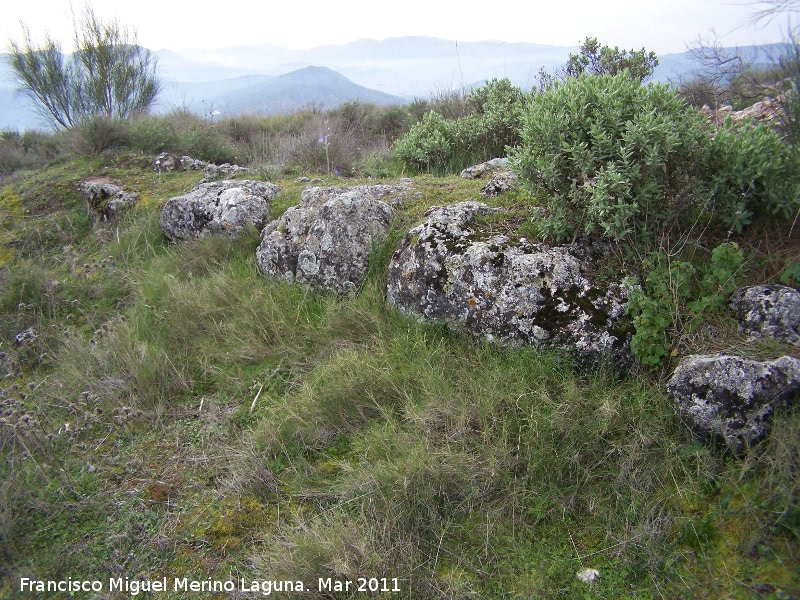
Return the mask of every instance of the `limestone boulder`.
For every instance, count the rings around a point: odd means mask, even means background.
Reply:
[[[751,341],[763,338],[771,338],[800,347],[800,291],[790,287],[778,285],[760,285],[739,289],[732,295],[730,305],[740,324],[740,329],[749,334]]]
[[[307,187],[302,194],[300,204],[288,209],[281,218],[270,223],[262,232],[262,240],[256,254],[259,268],[266,275],[291,283],[297,283],[342,294],[355,290],[361,285],[369,267],[369,256],[373,246],[385,238],[393,215],[391,204],[398,201],[408,193],[410,186],[364,185],[348,187]]]
[[[388,275],[387,298],[389,305],[412,317],[444,322],[500,344],[516,346],[525,344],[566,349],[584,362],[595,364],[608,360],[623,368],[632,363],[629,345],[631,326],[625,315],[627,288],[620,284],[598,285],[585,274],[592,250],[588,248],[556,247],[533,243],[524,238],[503,235],[483,236],[475,221],[492,210],[481,202],[464,202],[453,206],[435,207],[427,211],[425,222],[409,231],[391,258]]]
[[[681,361],[666,386],[681,417],[687,421],[703,440],[721,439],[733,450],[739,450],[763,437],[769,430],[771,417],[776,407],[790,404],[800,392],[800,360],[787,356],[771,361],[762,362],[729,355],[694,355]]]
[[[109,222],[114,220],[126,209],[132,206],[137,202],[138,194],[125,191],[118,186],[105,179],[86,179],[78,185],[84,195],[92,218],[97,222]]]
[[[246,180],[236,181],[225,180],[223,181],[200,184],[186,194],[171,198],[165,205],[160,214],[159,222],[166,236],[174,240],[192,239],[208,234],[223,235],[234,237],[238,235],[251,223],[260,231],[268,220],[271,200],[278,192],[280,188],[272,183]]]
[[[480,194],[483,197],[488,197],[497,196],[501,194],[518,191],[518,179],[517,175],[510,171],[499,171],[491,177],[485,186],[481,189]]]
[[[506,158],[495,158],[488,161],[467,168],[461,171],[460,175],[462,178],[471,179],[479,178],[486,174],[499,170],[506,171],[510,171],[510,161]]]
[[[152,170],[158,173],[166,173],[177,169],[180,170],[183,168],[181,159],[167,152],[163,152],[158,154],[151,164]]]

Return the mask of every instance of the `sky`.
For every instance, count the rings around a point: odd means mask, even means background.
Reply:
[[[597,37],[601,43],[626,49],[643,47],[661,54],[684,51],[689,44],[714,29],[725,46],[779,42],[787,20],[783,17],[760,29],[743,24],[758,8],[758,2],[744,0],[560,0],[551,3],[534,0],[509,0],[496,6],[481,0],[440,1],[420,0],[380,3],[370,0],[316,0],[261,2],[250,0],[223,0],[215,6],[158,0],[123,2],[119,0],[92,0],[96,15],[105,20],[115,19],[137,31],[139,43],[152,50],[210,49],[270,43],[290,49],[302,49],[328,44],[343,44],[363,38],[382,39],[390,37],[421,35],[459,41],[499,40],[506,42],[527,42],[576,47],[588,36]],[[45,30],[62,42],[64,51],[72,49],[72,12],[69,0],[26,0],[7,3],[3,10],[4,41],[21,39],[20,21],[28,26],[34,39],[41,39]],[[72,7],[79,16],[85,4],[82,0],[72,0]]]

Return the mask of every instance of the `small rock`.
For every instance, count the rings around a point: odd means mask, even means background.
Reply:
[[[675,402],[679,414],[690,423],[704,441],[720,437],[732,450],[739,450],[763,437],[769,430],[769,420],[776,406],[789,404],[800,390],[800,360],[786,356],[772,361],[761,362],[730,355],[694,355],[681,361],[667,385],[668,392]]]
[[[183,168],[180,160],[172,154],[166,152],[162,152],[152,161],[151,166],[152,170],[160,173],[164,173]]]
[[[763,337],[775,339],[800,347],[800,292],[794,288],[778,285],[760,285],[737,290],[732,296],[730,305],[740,323],[740,329],[749,335],[751,342]]]
[[[205,170],[203,182],[205,183],[213,181],[221,177],[230,178],[235,176],[241,173],[245,173],[249,172],[249,168],[227,163],[223,163],[222,165],[208,164],[205,166]]]
[[[506,158],[495,158],[488,161],[464,169],[460,174],[461,177],[468,179],[474,179],[482,176],[487,173],[497,170],[510,170],[510,161]]]
[[[496,196],[505,193],[518,191],[518,180],[517,175],[510,171],[501,171],[492,176],[480,192],[481,197],[487,197]]]
[[[115,220],[121,212],[136,203],[139,194],[126,192],[116,185],[102,179],[88,179],[81,182],[79,186],[86,199],[90,213],[95,221],[108,222]]]
[[[207,163],[203,161],[198,159],[194,159],[185,155],[180,158],[180,164],[184,170],[203,170],[207,167]]]
[[[597,580],[601,576],[598,570],[590,568],[586,568],[577,572],[576,575],[578,579],[587,584],[591,584]]]

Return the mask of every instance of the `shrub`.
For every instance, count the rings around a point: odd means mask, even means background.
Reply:
[[[729,118],[709,141],[706,156],[709,182],[713,205],[727,227],[738,232],[752,221],[754,215],[764,212],[786,219],[791,218],[800,207],[800,165],[795,151],[781,140],[778,134],[764,124],[735,124]]]
[[[666,357],[672,344],[670,333],[681,329],[690,332],[698,326],[705,315],[711,312],[723,312],[727,307],[727,300],[736,288],[736,284],[743,262],[743,251],[734,243],[724,243],[713,249],[709,262],[700,262],[696,265],[694,261],[672,259],[664,252],[657,252],[651,260],[645,262],[649,272],[641,287],[634,289],[627,308],[632,316],[635,332],[631,340],[631,351],[648,367],[659,367]]]
[[[424,115],[421,121],[412,126],[409,132],[396,143],[396,154],[405,164],[419,170],[426,170],[431,171],[444,170],[452,158],[456,145],[455,122],[446,119],[437,112],[431,111]]]
[[[545,90],[533,99],[523,115],[522,145],[511,152],[512,161],[521,178],[534,194],[550,199],[550,217],[543,225],[543,233],[558,239],[572,238],[582,230],[619,240],[631,234],[649,231],[682,214],[689,204],[683,199],[708,136],[700,115],[692,110],[666,85],[643,85],[624,70],[621,74],[572,77]]]
[[[520,89],[512,85],[508,79],[492,79],[485,87],[472,91],[467,97],[464,103],[468,111],[468,115],[452,120],[435,111],[426,113],[396,145],[397,155],[407,166],[420,170],[439,171],[454,171],[474,163],[506,154],[506,147],[518,144],[525,97]],[[412,106],[412,112],[420,107]]]

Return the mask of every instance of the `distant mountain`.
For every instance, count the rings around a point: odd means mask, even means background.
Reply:
[[[570,53],[577,51],[577,47],[562,47],[528,43],[508,43],[497,41],[463,42],[427,37],[398,37],[384,40],[363,39],[347,44],[322,46],[306,50],[289,50],[272,45],[243,46],[214,50],[160,50],[155,52],[163,88],[155,111],[164,113],[179,107],[204,115],[233,115],[246,112],[265,114],[297,110],[310,104],[327,108],[352,100],[381,104],[396,103],[416,97],[427,98],[434,93],[477,86],[494,77],[506,77],[526,91],[537,85],[537,75],[541,68],[551,71],[565,63]],[[0,55],[0,129],[44,128],[46,124],[36,114],[29,99],[14,91],[10,68]],[[662,55],[654,76],[654,81],[676,81],[700,68],[688,52]],[[768,64],[770,55],[778,54],[786,46],[775,44],[740,49],[761,64]]]
[[[405,99],[357,85],[342,75],[326,67],[306,67],[272,79],[233,91],[228,91],[214,97],[214,105],[223,116],[247,113],[265,115],[291,112],[307,106],[313,106],[325,109],[334,108],[347,102],[356,101],[378,105],[403,104]]]

